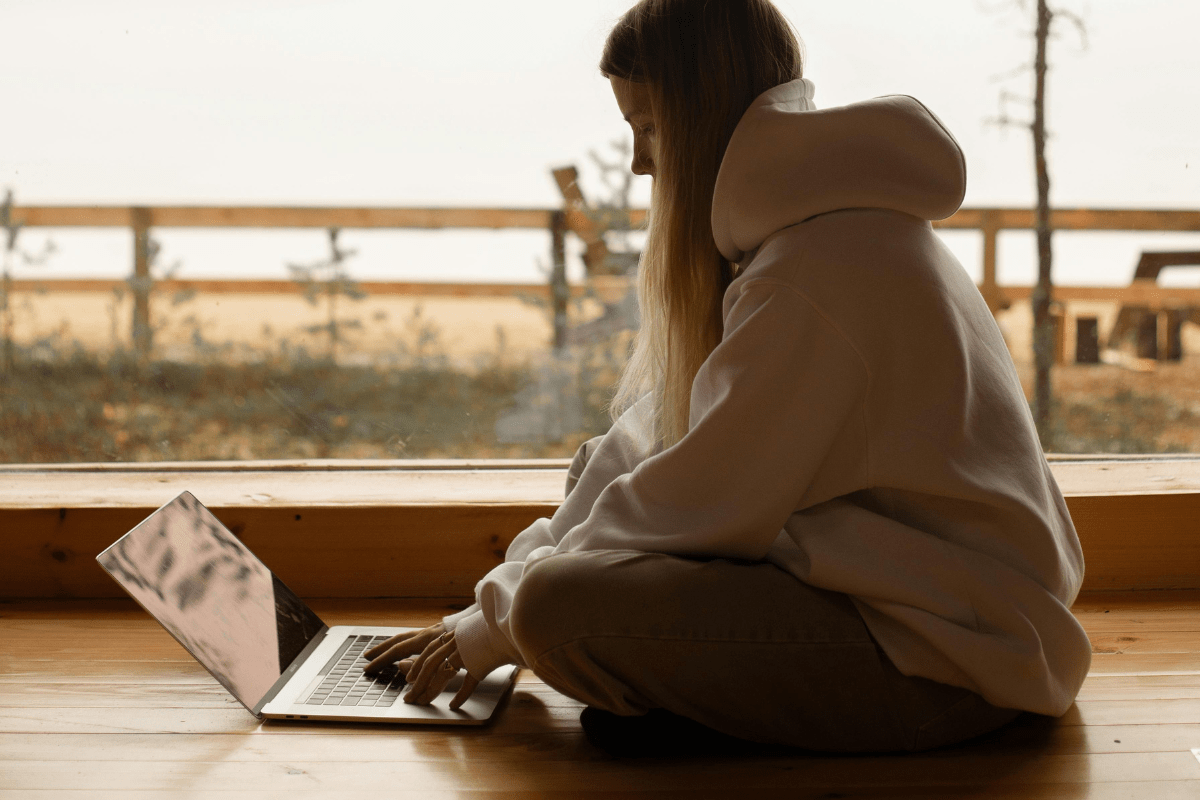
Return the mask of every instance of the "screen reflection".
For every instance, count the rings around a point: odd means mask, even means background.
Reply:
[[[187,491],[146,519],[96,558],[103,567],[243,704],[252,709],[323,625],[322,621],[257,559],[217,518]]]

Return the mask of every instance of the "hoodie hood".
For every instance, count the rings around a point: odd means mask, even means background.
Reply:
[[[715,241],[724,258],[736,263],[776,231],[823,213],[852,208],[892,209],[927,220],[945,219],[956,211],[964,198],[966,180],[965,160],[958,144],[938,118],[916,99],[898,94],[819,111],[813,103],[814,85],[803,77],[763,92],[749,107],[735,129],[720,166],[714,192],[711,219]]]

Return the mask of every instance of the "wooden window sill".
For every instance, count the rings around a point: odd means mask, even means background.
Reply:
[[[507,461],[483,460],[331,461],[26,465],[0,466],[0,540],[8,556],[0,562],[0,598],[123,597],[123,593],[94,562],[94,556],[143,517],[185,489],[199,497],[286,582],[304,597],[469,597],[476,580],[502,559],[510,539],[539,517],[551,515],[562,501],[568,459]],[[1191,455],[1159,457],[1050,457],[1051,467],[1064,493],[1083,544],[1087,565],[1085,591],[1200,589],[1200,458]]]

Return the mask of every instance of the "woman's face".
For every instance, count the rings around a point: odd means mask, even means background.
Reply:
[[[630,170],[635,174],[654,176],[654,161],[655,125],[652,115],[649,91],[646,84],[632,82],[615,76],[610,76],[609,80],[615,97],[625,120],[630,124],[634,134],[633,157]]]

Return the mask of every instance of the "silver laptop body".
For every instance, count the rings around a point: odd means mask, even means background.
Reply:
[[[402,702],[403,677],[395,668],[376,677],[361,674],[367,660],[360,654],[378,641],[412,629],[377,626],[327,626],[195,497],[186,491],[145,519],[96,557],[99,564],[256,718],[474,725],[485,724],[515,680],[517,666],[505,666],[490,673],[457,712],[447,706],[462,682],[462,673],[427,707]]]

